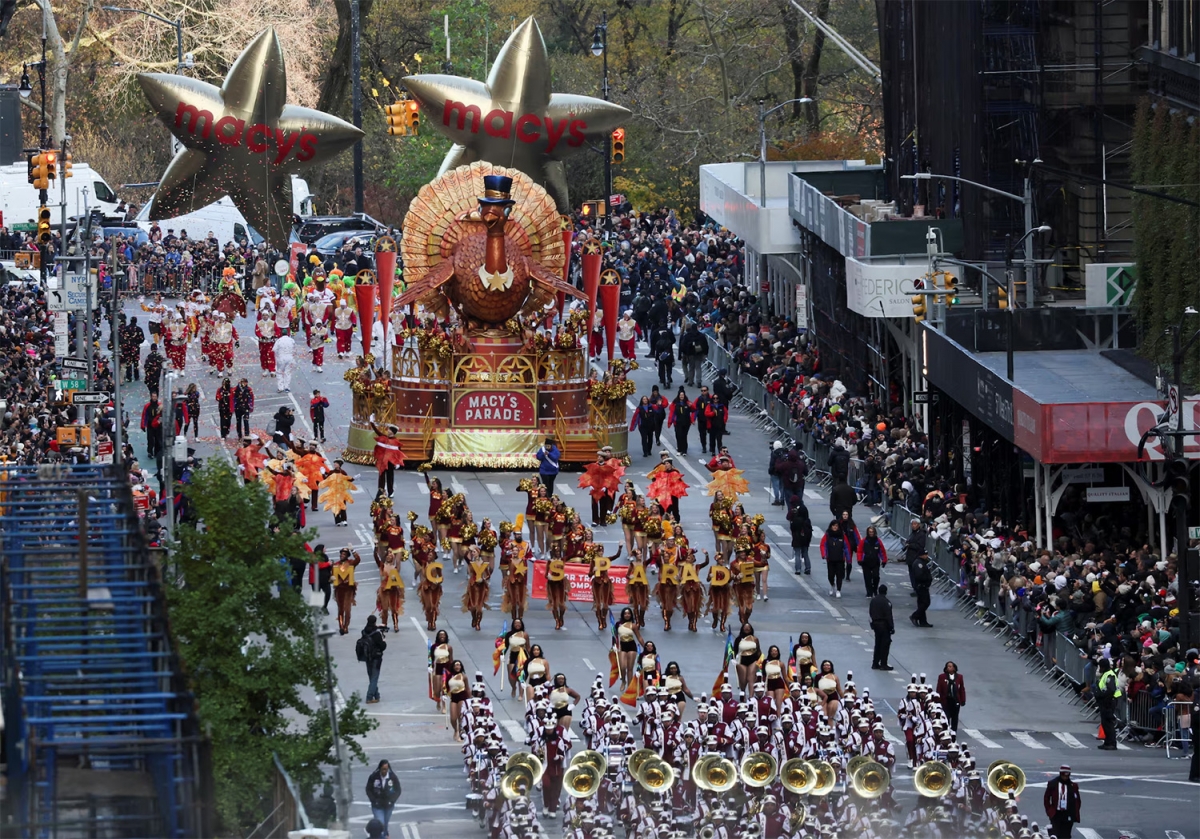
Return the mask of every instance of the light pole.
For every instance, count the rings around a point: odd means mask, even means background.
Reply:
[[[806,104],[814,101],[809,97],[801,97],[785,101],[769,109],[765,109],[765,100],[761,99],[758,100],[759,111],[758,115],[759,139],[760,187],[760,196],[759,207],[765,207],[766,199],[766,184],[765,171],[767,150],[766,121],[767,117],[787,106],[793,104]]]
[[[1027,259],[1027,271],[1031,250],[1032,236],[1037,233],[1050,233],[1051,227],[1044,225],[1034,228],[1028,229],[1018,242],[1012,243],[1010,234],[1006,234],[1005,261],[1005,269],[1006,289],[1009,303],[1006,324],[1007,339],[1006,343],[1007,365],[1007,377],[1010,382],[1014,382],[1014,336],[1015,300],[1013,284],[1013,257],[1017,248],[1024,242]]]
[[[603,101],[609,101],[610,94],[607,57],[607,12],[602,12],[600,23],[596,25],[591,50],[593,56],[602,58],[602,82],[601,89]],[[612,153],[610,140],[608,146],[604,151],[604,226],[606,232],[611,229],[610,225],[612,185]]]
[[[308,604],[316,616],[316,640],[321,642],[325,662],[327,679],[327,699],[335,756],[337,761],[336,782],[337,791],[335,799],[337,826],[343,829],[348,826],[349,811],[352,801],[350,789],[350,768],[344,750],[339,731],[334,679],[328,640],[334,635],[334,631],[325,618],[326,613],[320,591],[313,590],[309,594]]]
[[[112,12],[140,14],[159,21],[175,29],[177,58],[176,65],[176,72],[180,73],[184,70],[194,66],[194,61],[191,53],[184,54],[182,44],[182,20],[178,19],[174,21],[149,11],[134,8],[111,6],[102,6],[102,10]],[[172,154],[176,154],[180,147],[179,141],[172,136],[170,141]]]
[[[361,128],[362,120],[361,58],[360,43],[360,0],[351,0],[351,62],[352,84],[352,121],[355,128]],[[363,143],[361,138],[355,142],[353,149],[354,191],[354,205],[356,214],[364,212],[364,180]]]
[[[48,148],[48,125],[46,121],[47,110],[46,99],[46,82],[45,75],[47,64],[47,43],[46,24],[44,15],[49,13],[48,8],[43,14],[42,40],[42,56],[40,61],[33,65],[25,65],[18,89],[21,99],[28,99],[33,92],[27,70],[29,66],[35,66],[38,71],[40,86],[40,103],[41,109],[39,125],[39,154]],[[42,288],[47,288],[48,262],[49,246],[38,242],[40,283]],[[48,189],[39,189],[39,207],[45,207],[48,200]]]
[[[177,53],[177,72],[187,67],[193,66],[194,62],[185,60],[182,45],[182,19],[174,21],[149,11],[133,8],[110,6],[102,6],[102,10],[111,12],[132,13],[141,14],[159,21],[175,29]]]
[[[902,180],[948,180],[971,185],[992,193],[1005,197],[1022,204],[1024,212],[1024,225],[1027,231],[1034,228],[1032,182],[1028,173],[1023,182],[1023,195],[1018,195],[961,177],[934,173],[920,172],[901,176]],[[1028,239],[1026,233],[1023,265],[1026,285],[1026,306],[1032,308],[1035,304],[1035,266],[1032,240]],[[1042,161],[1035,159],[1032,163],[1037,164]]]

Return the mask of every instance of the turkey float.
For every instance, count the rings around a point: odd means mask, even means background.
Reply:
[[[478,162],[453,169],[422,188],[405,217],[402,250],[408,289],[397,301],[397,306],[419,303],[442,318],[452,306],[470,331],[497,330],[514,316],[543,314],[560,292],[587,299],[584,293],[561,279],[566,255],[556,203],[545,190],[520,171]]]

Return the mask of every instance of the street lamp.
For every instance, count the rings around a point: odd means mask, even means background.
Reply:
[[[767,110],[763,99],[758,99],[759,111],[758,117],[759,129],[760,195],[760,207],[765,207],[766,195],[766,183],[765,172],[767,148],[767,143],[765,122],[767,117],[787,106],[793,104],[803,104],[810,103],[814,100],[809,97],[801,97],[785,101]]]
[[[1005,282],[1009,303],[1006,321],[1007,343],[1007,377],[1010,382],[1014,382],[1014,338],[1015,298],[1013,284],[1013,257],[1016,250],[1024,242],[1027,267],[1031,256],[1031,242],[1034,234],[1047,233],[1052,230],[1048,225],[1042,225],[1030,229],[1015,243],[1011,242],[1011,234],[1006,234],[1005,261]]]
[[[331,729],[337,765],[336,778],[337,793],[335,800],[337,825],[342,828],[348,827],[349,811],[352,801],[350,790],[350,769],[339,732],[334,680],[329,645],[329,640],[336,632],[329,624],[322,594],[319,590],[309,591],[308,604],[316,616],[316,638],[322,645],[327,677],[327,698]]]
[[[177,72],[192,65],[186,62],[182,47],[182,19],[174,21],[149,11],[141,9],[112,6],[102,6],[102,10],[111,12],[132,13],[142,14],[175,28],[177,53]]]
[[[601,89],[603,101],[609,101],[610,94],[607,55],[607,13],[602,11],[600,23],[595,26],[591,52],[594,57],[602,58],[602,82]],[[606,234],[610,227],[612,184],[612,168],[611,153],[605,148],[604,155],[604,225]]]
[[[917,180],[921,181],[940,180],[948,180],[970,185],[1021,203],[1024,209],[1024,225],[1027,230],[1039,230],[1043,228],[1034,228],[1033,219],[1033,199],[1031,178],[1027,173],[1024,179],[1022,195],[1017,195],[994,187],[957,176],[924,172],[899,176],[903,180]],[[1033,246],[1027,235],[1021,239],[1025,242],[1025,251],[1023,260],[1026,286],[1026,306],[1032,308],[1035,304],[1035,287]],[[1042,162],[1039,158],[1030,163],[1037,164]]]

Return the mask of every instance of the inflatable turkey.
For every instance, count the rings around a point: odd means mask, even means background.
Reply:
[[[452,306],[473,331],[501,326],[517,314],[541,313],[562,292],[586,299],[583,292],[560,279],[566,257],[556,205],[547,192],[521,172],[478,162],[453,169],[422,188],[412,203],[404,222],[402,252],[408,289],[396,302],[397,307],[418,302],[443,318]]]

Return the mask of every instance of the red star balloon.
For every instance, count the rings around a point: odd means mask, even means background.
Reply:
[[[551,194],[560,213],[571,212],[563,159],[581,151],[587,143],[601,141],[631,113],[626,108],[594,97],[551,92],[550,70],[545,42],[535,19],[528,17],[501,47],[486,83],[456,76],[432,74],[405,77],[404,83],[428,118],[430,125],[455,143],[443,162],[439,174],[479,160],[523,171]]]
[[[291,174],[334,157],[357,142],[364,132],[337,117],[311,109],[286,104],[286,73],[281,44],[273,28],[261,32],[234,62],[220,88],[192,78],[170,74],[139,74],[140,86],[156,114],[183,146],[163,175],[149,209],[150,220],[162,220],[200,209],[228,195],[251,226],[275,248],[286,249],[292,219]]]

